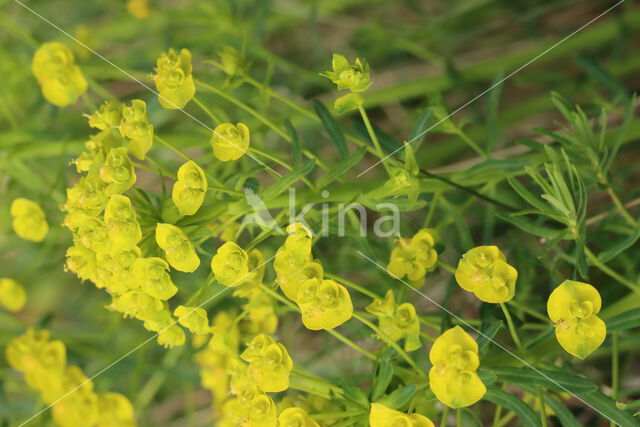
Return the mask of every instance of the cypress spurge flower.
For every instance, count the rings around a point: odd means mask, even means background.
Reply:
[[[320,427],[320,425],[308,415],[306,411],[300,408],[291,407],[282,411],[278,417],[278,427]]]
[[[158,223],[156,227],[156,234],[155,232],[156,241],[160,247],[165,253],[165,257],[171,266],[177,270],[185,272],[192,272],[196,270],[200,264],[200,260],[193,246],[184,232],[179,228],[171,224],[162,223]]]
[[[141,228],[136,218],[136,213],[129,198],[125,196],[116,194],[111,196],[105,208],[104,219],[112,244],[116,247],[124,249],[131,249],[135,247],[142,238]]]
[[[105,101],[98,109],[88,116],[88,123],[90,127],[102,130],[108,130],[117,128],[121,125],[122,111],[122,106],[118,103],[114,101]]]
[[[128,398],[121,394],[112,392],[107,392],[98,394],[97,407],[98,405],[98,420],[97,427],[115,427],[119,426],[126,427],[136,427],[134,410],[132,405]]]
[[[479,366],[478,345],[461,327],[457,326],[448,330],[436,339],[431,349],[429,356],[432,367],[429,372],[430,388],[438,399],[444,404],[452,408],[466,407],[475,403],[483,397],[486,392],[486,388],[476,372]]]
[[[225,162],[239,159],[248,150],[250,143],[250,132],[248,127],[242,123],[238,123],[234,125],[230,123],[224,123],[219,125],[215,128],[210,140],[215,156],[220,160]]]
[[[177,180],[173,187],[172,194],[172,199],[179,212],[182,216],[195,214],[203,203],[208,187],[207,179],[203,170],[194,162],[190,160],[185,163],[178,169],[177,176]]]
[[[370,72],[369,67],[366,61],[356,58],[355,62],[352,66],[343,55],[334,53],[332,60],[332,70],[319,74],[329,79],[336,85],[338,90],[348,89],[352,92],[360,92],[364,91],[371,85]]]
[[[182,328],[177,325],[173,325],[163,330],[158,334],[157,340],[158,344],[166,348],[172,348],[176,346],[180,346],[184,344],[186,340],[185,334]]]
[[[141,256],[141,251],[137,246],[132,249],[128,249],[112,248],[108,253],[98,253],[96,257],[97,267],[97,279],[96,286],[101,287],[106,287],[111,295],[120,295],[129,290],[138,288],[139,284],[135,282],[133,275],[133,267],[135,260]]]
[[[436,241],[436,235],[434,231],[426,229],[422,229],[410,239],[406,238],[400,238],[396,240],[396,247],[392,250],[387,269],[394,277],[401,279],[405,277],[410,281],[412,285],[420,285],[426,276],[426,274],[434,268],[438,258],[438,254],[434,248]]]
[[[81,224],[77,231],[77,238],[84,247],[88,248],[97,253],[107,253],[111,247],[111,242],[109,239],[108,231],[106,226],[101,218],[97,217],[98,218],[88,218],[84,221]]]
[[[251,380],[255,382],[262,391],[267,392],[278,392],[286,390],[289,386],[289,376],[293,367],[293,362],[286,349],[283,344],[276,342],[271,336],[264,334],[259,334],[248,345],[247,349],[239,356],[249,363],[247,373]]]
[[[416,313],[415,307],[409,303],[404,303],[396,306],[394,292],[390,289],[386,294],[384,298],[377,299],[365,308],[366,311],[378,316],[380,329],[392,339],[395,341],[405,338],[404,350],[408,351],[413,351],[420,348],[421,344],[419,336],[420,332],[420,328],[419,319]]]
[[[189,50],[183,48],[178,55],[173,49],[169,49],[169,51],[162,54],[157,60],[156,75],[153,76],[156,87],[159,93],[159,101],[162,106],[167,109],[182,109],[192,99],[195,94],[195,87],[192,75],[191,54]]]
[[[261,427],[275,427],[277,424],[277,408],[271,397],[264,392],[260,390],[256,384],[249,384],[240,392],[239,396],[228,401],[224,405],[222,410],[223,418],[221,425],[226,426]]]
[[[129,138],[128,148],[135,157],[141,160],[145,159],[146,154],[152,146],[154,131],[153,125],[149,123],[146,110],[146,104],[143,100],[134,99],[129,106],[124,106],[122,110],[122,117],[119,126],[120,134],[124,137]]]
[[[133,272],[135,280],[139,282],[141,287],[144,292],[153,297],[165,301],[169,299],[177,293],[178,289],[173,283],[168,273],[169,265],[163,259],[155,257],[149,258],[137,258],[133,267]]]
[[[131,161],[125,147],[119,147],[110,149],[100,170],[100,177],[107,185],[105,190],[107,195],[114,194],[119,194],[124,192],[130,188],[136,181],[136,175]]]
[[[515,293],[515,286],[518,274],[516,269],[507,263],[505,255],[495,246],[479,246],[470,250],[462,256],[455,273],[456,280],[461,287],[467,291],[472,292],[482,301],[490,303],[503,303],[512,299]]]
[[[297,222],[287,226],[288,235],[283,246],[278,249],[274,261],[274,266],[277,276],[277,282],[289,299],[296,301],[300,286],[307,280],[315,277],[321,279],[323,278],[323,271],[322,266],[319,261],[313,261],[311,253],[312,241],[312,232],[304,224]]]
[[[208,319],[206,311],[202,308],[179,305],[175,310],[173,314],[178,320],[180,324],[194,334],[203,334],[209,332],[210,330]]]
[[[10,278],[0,278],[0,305],[11,312],[16,312],[21,310],[26,305],[27,295],[23,287],[16,281]]]
[[[226,242],[218,249],[211,262],[211,268],[217,281],[222,284],[229,287],[235,287],[240,285],[249,278],[249,271],[248,256],[246,252],[234,242]]]
[[[606,323],[597,316],[601,308],[601,298],[599,292],[590,284],[570,280],[566,280],[550,294],[547,304],[547,311],[550,318],[555,324],[556,337],[560,345],[569,353],[581,359],[585,358],[602,344],[606,336]]]
[[[433,422],[423,415],[417,414],[406,414],[396,410],[391,409],[384,405],[379,403],[372,403],[371,406],[369,421],[371,427],[434,427]]]
[[[10,213],[13,219],[12,226],[17,235],[23,239],[38,242],[42,241],[46,236],[49,229],[44,212],[38,204],[25,198],[17,198],[12,201],[10,209]]]
[[[33,58],[31,66],[32,71],[38,82],[41,87],[42,93],[45,99],[52,104],[57,106],[62,107],[75,103],[80,95],[84,93],[87,89],[87,83],[79,67],[75,64],[75,60],[71,49],[59,42],[49,42],[43,44],[36,52]]]
[[[333,280],[323,280],[319,278],[313,278],[304,282],[299,290],[296,301],[301,310],[303,323],[309,330],[332,329],[352,318],[353,308],[350,296],[346,288]]]

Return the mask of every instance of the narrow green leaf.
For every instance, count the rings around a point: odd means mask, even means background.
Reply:
[[[633,417],[630,413],[617,407],[616,402],[599,391],[592,391],[594,392],[580,393],[576,393],[577,397],[597,411],[602,417],[614,422],[618,425],[624,427],[638,427],[640,424],[637,419]]]
[[[376,401],[381,398],[384,394],[390,383],[393,376],[393,367],[389,361],[389,357],[384,357],[377,362],[376,369],[376,373],[371,390],[371,400]]]
[[[290,135],[292,144],[292,162],[294,168],[298,166],[302,160],[302,151],[299,139],[297,133],[290,120],[286,119],[284,122],[287,133]]]
[[[417,118],[413,125],[408,141],[410,141],[414,148],[414,151],[416,151],[424,139],[427,130],[431,125],[433,113],[431,108],[424,108],[420,113]]]
[[[314,108],[318,116],[321,120],[331,139],[333,141],[337,148],[341,158],[346,158],[348,154],[348,150],[345,136],[339,124],[324,105],[315,99],[314,104]]]
[[[377,403],[383,404],[388,407],[396,410],[405,406],[412,399],[415,394],[416,390],[416,384],[410,384],[399,388],[395,390],[381,399]]]
[[[575,60],[576,64],[590,77],[599,83],[613,95],[622,98],[627,98],[628,94],[624,86],[619,82],[608,72],[592,60],[582,55],[576,55]]]
[[[358,163],[367,152],[366,148],[362,148],[340,161],[337,165],[328,172],[317,181],[317,189],[320,190],[344,174],[347,170],[351,169],[354,165]]]
[[[534,412],[533,409],[520,399],[514,395],[505,391],[493,387],[489,387],[483,399],[492,402],[513,412],[519,416],[525,426],[532,427],[540,427],[541,423],[539,415]]]
[[[309,159],[301,167],[290,172],[265,190],[263,196],[264,201],[269,201],[276,197],[292,185],[297,180],[311,172],[315,166],[315,160]]]
[[[498,106],[503,87],[503,85],[499,83],[503,80],[504,76],[503,70],[499,70],[494,77],[492,84],[493,89],[489,92],[487,102],[486,126],[487,128],[487,151],[491,152],[498,137]]]
[[[501,368],[492,368],[492,371],[498,376],[498,380],[510,383],[536,386],[540,386],[554,391],[575,393],[582,392],[589,392],[597,390],[597,385],[588,379],[575,375],[564,372],[539,369],[535,370],[529,367],[521,367],[517,368],[509,367],[503,367]]]
[[[536,236],[543,237],[549,239],[553,239],[557,237],[558,233],[562,233],[562,230],[556,230],[543,227],[509,213],[500,212],[496,214],[499,218],[512,224],[516,226],[526,232],[532,234]]]
[[[608,332],[619,331],[631,329],[640,327],[640,308],[636,309],[630,310],[611,318],[606,321],[607,329]]]
[[[528,203],[542,212],[548,211],[548,206],[526,188],[521,182],[516,179],[512,177],[508,177],[507,180],[510,185],[518,194],[522,198]]]

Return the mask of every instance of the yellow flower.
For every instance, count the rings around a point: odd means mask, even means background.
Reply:
[[[515,286],[517,278],[517,270],[506,262],[506,257],[497,246],[479,246],[470,250],[462,256],[455,273],[456,280],[461,287],[467,291],[472,292],[482,301],[490,303],[503,303],[512,299],[515,293]]]
[[[111,248],[111,243],[109,239],[108,232],[103,220],[100,218],[87,218],[80,226],[77,231],[77,235],[76,239],[85,247],[97,253],[102,252],[106,252]]]
[[[13,218],[12,225],[14,230],[18,236],[26,240],[37,242],[43,241],[47,234],[49,229],[44,212],[38,204],[30,200],[23,198],[15,198],[11,204],[10,213]]]
[[[137,424],[135,420],[135,416],[133,406],[127,397],[119,393],[108,392],[98,394],[97,407],[98,405],[98,414],[96,427],[135,427]]]
[[[173,187],[172,194],[172,199],[179,212],[182,216],[195,214],[203,203],[208,187],[207,179],[203,170],[194,162],[190,160],[185,163],[178,169],[177,176],[177,180]]]
[[[7,309],[8,311],[15,312],[20,311],[25,306],[27,298],[25,290],[19,283],[12,279],[8,278],[0,278],[0,305]]]
[[[116,194],[111,196],[105,208],[104,219],[112,244],[116,247],[124,249],[131,249],[135,247],[142,238],[141,228],[136,218],[136,213],[128,197]]]
[[[178,320],[180,324],[194,334],[204,334],[210,331],[208,319],[206,311],[202,308],[179,305],[175,310],[173,314]]]
[[[435,340],[430,352],[429,356],[432,367],[429,372],[430,388],[438,399],[447,406],[454,408],[466,407],[475,403],[483,397],[486,392],[486,388],[475,371],[479,368],[478,348],[477,344],[461,327],[457,326],[445,332]]]
[[[32,71],[38,82],[41,87],[43,95],[48,102],[57,106],[63,107],[75,103],[80,95],[86,91],[87,87],[87,83],[80,69],[75,63],[74,57],[71,49],[59,42],[49,42],[43,44],[35,53],[31,66]]]
[[[131,161],[128,155],[126,147],[119,147],[110,149],[100,170],[100,177],[104,182],[108,184],[106,190],[107,195],[114,194],[119,194],[124,192],[130,188],[136,181],[136,175]]]
[[[127,0],[126,8],[128,13],[137,19],[141,20],[145,19],[149,16],[151,12],[148,0]]]
[[[320,427],[320,425],[307,414],[307,412],[300,408],[290,407],[281,412],[278,418],[278,427]]]
[[[88,117],[88,123],[90,127],[102,130],[108,130],[117,128],[120,126],[122,113],[122,106],[118,103],[114,101],[105,101],[101,106]]]
[[[289,251],[297,253],[301,257],[307,257],[311,255],[311,250],[313,234],[310,229],[300,222],[289,224],[286,229],[288,236],[285,241],[285,248]]]
[[[66,250],[66,258],[65,269],[73,272],[82,280],[89,280],[96,282],[97,271],[96,256],[95,252],[84,246],[81,242],[77,241],[72,246]]]
[[[372,403],[369,420],[371,427],[434,427],[433,422],[426,417],[415,413],[410,415],[391,409],[380,403]]]
[[[162,300],[159,299],[138,290],[131,290],[120,295],[112,297],[112,304],[108,307],[111,310],[122,313],[126,316],[133,317],[140,317],[141,320],[154,318],[157,315],[161,316],[164,311],[164,306]]]
[[[234,296],[242,297],[246,297],[252,293],[262,282],[264,277],[266,265],[265,259],[261,251],[255,248],[247,253],[248,261],[248,272],[245,279],[242,282],[243,286],[234,292]]]
[[[169,51],[161,54],[157,61],[156,74],[154,77],[155,84],[159,94],[159,101],[162,106],[167,109],[182,109],[193,97],[195,93],[195,87],[192,75],[191,54],[189,50],[183,48],[178,55],[173,49],[169,49]]]
[[[273,338],[265,334],[259,334],[249,343],[247,349],[239,356],[244,360],[249,362],[247,372],[249,376],[260,388],[263,392],[278,392],[286,390],[289,386],[289,376],[293,366],[293,362],[286,349],[281,343],[277,343]]]
[[[556,330],[556,337],[561,346],[569,353],[579,358],[583,359],[599,347],[603,342],[606,336],[606,324],[597,315],[601,308],[601,297],[597,290],[590,284],[570,280],[566,280],[550,294],[547,305],[547,311],[550,318],[555,324]]]
[[[180,346],[184,344],[186,340],[185,334],[182,328],[174,324],[168,328],[161,331],[157,338],[158,344],[166,348],[171,348],[176,346]]]
[[[287,228],[288,235],[283,246],[278,249],[274,261],[274,266],[277,276],[277,281],[288,298],[295,301],[300,287],[306,280],[316,277],[323,279],[323,270],[320,262],[312,260],[311,252],[312,242],[312,232],[303,223],[291,223]]]
[[[412,239],[404,238],[397,239],[397,247],[392,250],[390,260],[387,269],[394,277],[401,279],[406,276],[409,281],[413,284],[418,285],[423,281],[427,273],[433,269],[438,259],[438,254],[434,248],[435,244],[435,232],[427,229],[421,229]]]
[[[158,223],[156,227],[156,241],[162,250],[165,252],[165,256],[170,265],[177,270],[185,272],[192,272],[196,270],[200,264],[200,260],[193,246],[184,232],[179,228],[173,225],[164,223]]]
[[[66,368],[60,389],[56,392],[52,393],[46,392],[44,399],[51,404],[60,399],[51,409],[52,413],[52,417],[56,424],[62,426],[77,427],[87,425],[94,425],[97,420],[98,412],[98,397],[93,390],[93,384],[84,374],[81,369],[76,366],[70,366]]]
[[[353,92],[361,92],[366,90],[372,83],[370,79],[370,72],[369,67],[366,61],[356,58],[354,65],[350,65],[345,57],[339,54],[333,54],[332,63],[332,70],[319,74],[329,79],[336,84],[338,90],[348,89]]]
[[[332,280],[323,280],[319,278],[312,278],[303,283],[298,293],[296,301],[301,310],[303,323],[309,330],[332,329],[352,318],[353,308],[350,296],[346,288]]]
[[[413,351],[421,347],[419,318],[416,313],[415,307],[409,303],[404,303],[396,306],[395,301],[395,297],[393,291],[389,289],[384,298],[376,300],[364,309],[368,312],[378,316],[380,329],[395,341],[405,338],[404,350],[408,351]]]
[[[149,123],[146,110],[146,104],[143,100],[133,99],[130,106],[124,106],[122,110],[122,118],[119,125],[119,131],[122,136],[130,139],[128,146],[130,152],[137,158],[141,160],[145,159],[146,154],[152,146],[154,131],[153,125]]]
[[[249,277],[249,271],[248,256],[246,252],[234,242],[227,242],[219,247],[211,262],[211,268],[217,281],[225,286],[232,287],[238,286],[246,281]]]
[[[276,427],[277,423],[277,407],[271,398],[254,384],[246,387],[237,398],[231,399],[225,403],[222,410],[223,416],[223,420],[219,425],[223,426],[264,427]]]
[[[135,260],[141,256],[141,251],[137,246],[132,249],[124,249],[116,248],[107,253],[103,252],[97,254],[96,258],[97,268],[97,277],[96,286],[101,287],[105,287],[111,295],[120,295],[129,290],[139,287],[139,284],[134,280],[133,273],[133,267]]]
[[[250,135],[249,128],[241,122],[234,125],[230,123],[224,123],[217,126],[214,131],[210,141],[215,155],[219,160],[224,161],[236,160],[242,156],[248,149],[250,144]]]
[[[243,305],[243,309],[247,311],[246,322],[241,324],[243,332],[252,335],[256,335],[260,333],[272,334],[276,331],[278,324],[278,317],[275,311],[272,299],[266,294],[259,289],[254,289],[247,294],[249,301],[247,304]]]
[[[161,258],[152,257],[150,258],[137,258],[133,267],[133,272],[135,280],[139,283],[144,292],[153,297],[165,301],[169,299],[177,293],[178,289],[173,283],[168,273],[169,267],[167,263]]]

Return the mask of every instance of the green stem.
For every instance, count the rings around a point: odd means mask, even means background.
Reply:
[[[619,332],[613,332],[612,335],[612,384],[611,388],[612,388],[611,396],[614,401],[617,401],[618,397],[619,383]],[[613,427],[616,425],[612,420],[611,427]]]
[[[456,270],[454,267],[444,261],[440,259],[438,259],[437,264],[441,267],[453,274],[455,274]]]
[[[547,423],[546,408],[544,400],[544,396],[543,389],[540,387],[537,388],[538,392],[538,397],[540,408],[540,414],[542,427],[547,427]]]
[[[425,373],[407,353],[393,340],[390,336],[380,329],[374,324],[359,314],[354,311],[353,317],[360,321],[360,322],[364,324],[377,334],[382,340],[386,342],[395,349],[402,358],[419,374],[424,375]]]
[[[212,112],[205,104],[196,97],[195,96],[191,99],[210,117],[214,124],[214,127],[218,125],[223,122],[223,120]]]
[[[630,225],[634,228],[638,226],[638,223],[632,216],[625,207],[611,187],[607,184],[607,192],[610,197],[614,203],[617,209],[622,216],[627,222]]]
[[[359,110],[368,133],[372,141],[376,151],[378,155],[382,160],[385,156],[381,146],[369,119],[365,109],[360,105]],[[383,166],[385,164],[383,160]]]
[[[325,277],[334,280],[343,284],[350,288],[351,288],[363,294],[368,296],[373,299],[379,299],[380,297],[376,294],[374,292],[370,291],[363,286],[350,281],[342,277],[333,274],[325,273]]]
[[[457,427],[461,427],[463,426],[462,421],[462,410],[461,408],[457,408],[456,413],[456,419]]]
[[[489,159],[490,157],[487,153],[478,146],[465,132],[461,131],[460,130],[457,134],[463,141],[479,155],[485,159]]]
[[[623,277],[607,266],[597,258],[589,248],[585,246],[585,253],[587,257],[590,261],[592,265],[599,269],[603,272],[632,290],[637,293],[640,293],[640,286]]]
[[[506,303],[517,309],[522,311],[527,314],[540,320],[546,323],[549,323],[550,319],[544,315],[535,310],[520,303],[514,300],[511,300]]]
[[[514,325],[512,318],[505,304],[500,302],[500,306],[505,316],[509,330],[514,342],[515,342],[516,346],[519,350],[523,350],[523,347]]]
[[[449,412],[449,407],[445,405],[442,413],[441,418],[440,427],[446,427],[447,425],[447,420]]]

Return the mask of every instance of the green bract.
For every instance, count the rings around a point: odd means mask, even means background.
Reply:
[[[353,92],[361,92],[366,90],[371,84],[369,67],[366,61],[356,58],[355,63],[351,66],[343,55],[333,53],[332,70],[319,74],[331,80],[331,81],[337,85],[338,90],[348,89]]]

